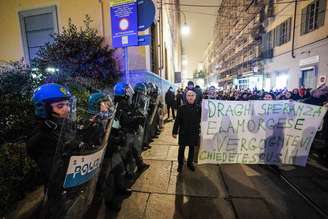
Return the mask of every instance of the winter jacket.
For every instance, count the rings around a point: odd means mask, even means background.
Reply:
[[[173,107],[175,107],[176,103],[175,105],[175,96],[174,92],[173,92],[169,90],[168,90],[165,95],[165,101],[166,105]]]
[[[179,145],[194,145],[194,146],[199,144],[200,127],[201,115],[201,108],[199,105],[195,104],[187,104],[179,107],[177,112],[177,116],[175,120],[174,126],[172,132],[173,136],[179,134],[179,139],[178,141]]]
[[[30,157],[35,160],[40,170],[42,178],[43,178],[43,182],[47,185],[49,180],[52,169],[53,164],[53,160],[59,140],[63,122],[63,120],[55,120],[51,120],[39,121],[36,128],[27,143],[27,152]]]
[[[137,109],[132,107],[128,102],[127,100],[123,99],[122,99],[118,101],[118,105],[116,115],[116,119],[118,119],[120,123],[121,127],[124,132],[132,133],[136,131],[138,129],[139,125],[144,123],[145,119],[144,115],[141,114]]]
[[[177,108],[182,105],[183,105],[183,97],[182,93],[177,93],[176,98]]]

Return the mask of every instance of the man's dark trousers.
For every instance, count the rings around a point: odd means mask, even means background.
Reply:
[[[179,166],[183,166],[184,162],[184,153],[186,145],[179,145],[178,158],[178,162]],[[193,164],[194,156],[194,150],[195,146],[194,145],[190,145],[189,148],[187,163],[187,165],[191,165]]]
[[[175,118],[175,111],[173,106],[167,105],[167,107],[168,119],[170,116],[170,108],[172,111],[172,115],[174,120]]]

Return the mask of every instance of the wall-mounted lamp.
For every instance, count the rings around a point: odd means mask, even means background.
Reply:
[[[183,11],[179,11],[183,14],[184,18],[184,23],[181,28],[181,34],[184,36],[188,36],[190,33],[190,28],[187,24],[186,20],[186,16],[184,12]]]

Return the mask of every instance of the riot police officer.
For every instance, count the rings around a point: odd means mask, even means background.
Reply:
[[[93,205],[98,206],[104,197],[106,207],[107,207],[113,210],[120,210],[121,206],[119,201],[117,199],[121,196],[127,196],[131,195],[131,191],[129,188],[129,184],[131,184],[133,179],[129,178],[124,164],[122,161],[122,157],[120,153],[120,149],[123,143],[121,137],[124,133],[120,131],[118,126],[113,122],[112,130],[110,135],[99,178],[97,185],[97,189]],[[106,95],[101,92],[97,92],[90,95],[88,99],[88,113],[92,115],[90,121],[95,124],[108,124],[108,120],[112,119],[113,113],[113,104],[110,96]]]
[[[132,102],[136,112],[137,112],[144,116],[144,123],[140,125],[137,135],[139,136],[140,145],[138,145],[138,149],[140,150],[142,149],[149,148],[150,139],[149,126],[149,118],[150,120],[149,111],[149,103],[150,105],[149,91],[145,83],[138,82],[134,87],[134,91],[133,100]]]
[[[71,109],[70,100],[72,96],[69,90],[65,87],[61,85],[53,83],[41,85],[34,93],[32,99],[35,109],[35,115],[37,118],[36,128],[27,143],[27,149],[28,153],[36,162],[41,172],[45,188],[47,188],[53,163],[53,158],[55,154],[56,148],[60,135],[62,125],[65,119],[68,119]]]
[[[123,82],[120,82],[115,85],[114,90],[114,103],[117,104],[117,112],[115,117],[119,122],[122,132],[126,133],[125,137],[125,145],[128,147],[130,154],[133,156],[128,158],[127,162],[132,162],[130,161],[134,159],[136,163],[137,169],[139,173],[143,171],[149,167],[149,165],[145,164],[141,156],[141,151],[139,151],[135,144],[135,140],[137,137],[137,131],[140,125],[144,124],[145,120],[144,115],[134,108],[132,104],[132,97],[134,92],[132,88],[128,84]]]
[[[45,196],[42,208],[40,214],[40,218],[60,218],[69,217],[74,214],[70,207],[71,200],[64,194],[63,186],[67,165],[63,158],[66,157],[68,162],[70,151],[74,150],[74,137],[75,123],[71,120],[76,117],[71,114],[75,111],[74,98],[66,87],[55,83],[48,83],[37,88],[33,95],[32,99],[35,109],[35,115],[37,119],[36,128],[27,143],[27,149],[28,153],[36,162],[41,172],[45,187]]]
[[[151,88],[150,96],[149,113],[150,117],[149,121],[150,129],[150,134],[151,138],[153,138],[160,134],[160,130],[159,126],[160,120],[159,110],[161,107],[160,99],[159,95],[159,91],[158,87],[154,84],[153,83],[149,83],[149,85]]]

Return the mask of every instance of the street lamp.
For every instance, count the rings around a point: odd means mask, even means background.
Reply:
[[[190,33],[190,27],[187,25],[186,20],[186,16],[184,12],[183,11],[179,11],[183,14],[184,18],[184,23],[182,27],[181,28],[181,34],[184,36],[188,36]]]

